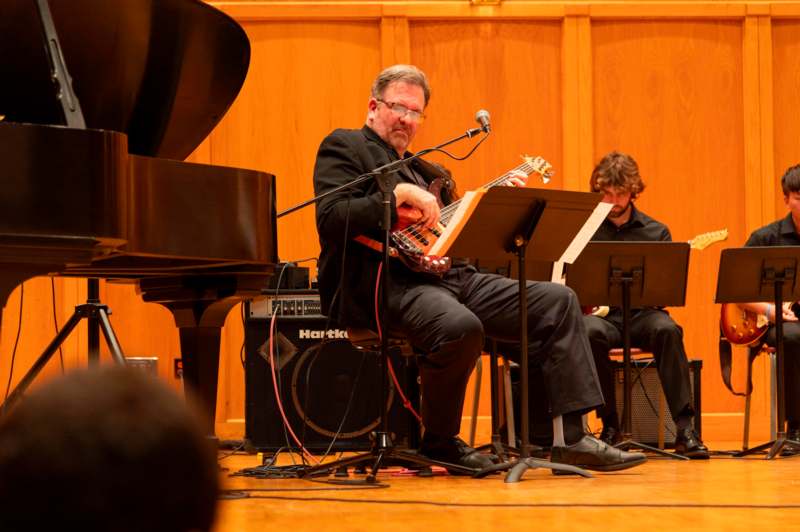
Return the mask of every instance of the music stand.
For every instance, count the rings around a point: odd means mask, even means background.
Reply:
[[[775,306],[776,357],[777,365],[777,416],[776,439],[735,454],[738,458],[770,448],[766,459],[771,459],[778,455],[785,446],[792,450],[800,450],[800,441],[788,439],[786,429],[783,321],[781,309],[784,301],[795,301],[800,299],[800,286],[797,282],[798,264],[800,260],[800,246],[777,246],[773,247],[749,247],[725,249],[721,254],[715,303],[741,303],[759,301],[773,301]]]
[[[493,187],[483,194],[474,210],[447,250],[449,256],[491,261],[508,260],[509,253],[517,256],[518,272],[527,272],[526,260],[551,261],[560,260],[577,235],[581,231],[599,203],[599,195],[594,193],[510,187]],[[593,475],[578,467],[531,458],[531,451],[528,408],[528,345],[527,320],[527,275],[521,273],[519,277],[519,303],[521,382],[521,441],[519,461],[499,464],[482,470],[477,476],[484,476],[495,471],[510,470],[504,482],[517,482],[526,470],[539,467],[563,471],[589,477]]]
[[[631,397],[632,385],[631,374],[630,310],[634,307],[684,306],[690,246],[687,242],[590,242],[576,261],[567,268],[566,284],[576,292],[582,305],[593,306],[607,305],[623,308],[623,379],[624,383],[623,414],[623,441],[615,446],[626,450],[635,447],[677,459],[688,458],[632,440]]]

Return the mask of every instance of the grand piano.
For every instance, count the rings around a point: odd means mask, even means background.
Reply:
[[[37,0],[3,0],[0,6],[0,129],[0,309],[5,306],[11,290],[26,279],[40,275],[65,275],[135,283],[144,301],[161,303],[172,312],[179,330],[186,391],[198,394],[207,407],[208,427],[213,434],[221,328],[228,311],[242,299],[257,296],[274,270],[277,256],[274,176],[260,171],[183,162],[219,122],[240,91],[249,66],[250,48],[246,34],[234,20],[199,0],[49,0],[49,10],[86,128],[68,126],[69,93],[59,93],[51,78],[51,62]]]

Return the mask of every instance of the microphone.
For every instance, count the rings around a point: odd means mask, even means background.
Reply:
[[[481,128],[484,132],[489,133],[491,128],[490,127],[490,116],[489,112],[481,108],[475,115],[475,120],[480,124]]]

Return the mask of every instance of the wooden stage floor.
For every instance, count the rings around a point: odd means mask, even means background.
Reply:
[[[599,530],[740,530],[773,527],[777,529],[800,530],[800,457],[764,461],[763,456],[744,459],[716,456],[707,461],[682,461],[653,457],[643,466],[617,473],[597,473],[595,478],[557,477],[542,469],[527,471],[520,483],[505,484],[499,474],[482,480],[448,476],[425,478],[398,476],[389,471],[379,475],[379,480],[389,487],[340,486],[294,479],[259,479],[228,475],[233,472],[259,464],[256,455],[233,455],[222,459],[224,490],[243,490],[247,498],[220,500],[215,532],[277,530],[290,532],[341,530],[351,531],[550,530],[594,529]],[[736,444],[712,444],[711,449],[734,449]]]

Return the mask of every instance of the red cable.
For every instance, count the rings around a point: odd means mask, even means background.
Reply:
[[[396,389],[402,400],[404,407],[411,412],[418,422],[422,423],[422,418],[415,410],[412,405],[410,400],[406,396],[403,391],[396,376],[392,363],[389,357],[387,357],[388,371],[391,376]],[[381,275],[383,263],[380,263],[376,280],[375,297],[375,314],[378,331],[379,340],[382,342],[382,332],[379,311],[378,297],[380,286]]]
[[[276,365],[274,361],[273,341],[275,324],[278,312],[274,312],[270,323],[269,338],[269,351],[271,371],[274,391],[277,403],[284,425],[288,430],[292,437],[299,447],[304,455],[316,464],[320,463],[302,444],[299,439],[295,434],[285,414],[277,383],[276,370]]]

